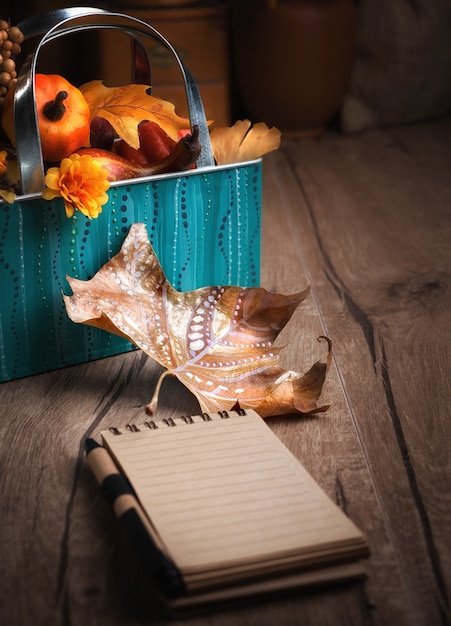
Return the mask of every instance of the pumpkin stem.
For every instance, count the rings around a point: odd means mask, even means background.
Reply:
[[[68,98],[68,91],[62,90],[58,92],[54,100],[49,101],[44,105],[43,112],[46,117],[51,121],[54,122],[58,121],[62,119],[66,111],[66,107],[63,102]]]

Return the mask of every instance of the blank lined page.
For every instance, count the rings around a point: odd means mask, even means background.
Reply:
[[[278,555],[308,554],[328,547],[335,542],[349,544],[354,540],[362,541],[361,534],[353,524],[326,495],[302,466],[256,413],[248,410],[244,416],[230,411],[228,419],[213,414],[211,421],[204,421],[201,416],[194,416],[191,424],[176,418],[172,427],[158,421],[155,431],[141,425],[139,433],[123,430],[120,434],[102,433],[105,443],[128,478],[173,559],[184,573],[213,569],[218,566],[260,561]]]

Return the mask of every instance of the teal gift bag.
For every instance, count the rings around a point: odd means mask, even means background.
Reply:
[[[187,69],[177,57],[185,79],[191,123],[199,127],[202,152],[195,168],[187,171],[113,183],[108,191],[109,199],[98,219],[90,220],[77,210],[72,218],[67,218],[62,199],[44,201],[41,197],[44,174],[31,89],[35,68],[33,61],[21,70],[19,96],[15,109],[17,149],[24,193],[12,204],[0,203],[0,382],[124,352],[134,348],[127,340],[98,329],[71,322],[66,313],[61,293],[70,293],[66,275],[88,280],[119,250],[132,224],[138,222],[146,224],[148,235],[168,279],[177,290],[185,291],[208,285],[229,285],[258,286],[260,278],[261,160],[222,166],[214,166],[204,111],[197,88]],[[139,20],[120,14],[85,7],[57,10],[19,24],[24,36],[42,35],[32,58],[36,59],[41,48],[49,41],[80,29],[105,28],[125,29],[133,43],[141,72],[148,73],[148,61],[139,38],[149,36],[161,42],[176,54],[168,42],[150,26]],[[145,82],[143,76],[134,76],[134,82]]]

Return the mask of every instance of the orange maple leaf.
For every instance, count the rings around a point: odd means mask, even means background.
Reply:
[[[146,120],[155,122],[176,142],[179,138],[177,134],[179,130],[190,128],[190,120],[176,115],[174,104],[151,95],[149,85],[133,84],[117,87],[106,87],[101,80],[93,80],[81,86],[80,88],[90,108],[91,114],[91,120],[96,116],[102,117],[109,122],[119,137],[123,139],[135,149],[139,148],[138,126],[141,121]]]
[[[273,294],[262,288],[245,288],[237,286],[207,287],[187,292],[178,292],[168,282],[149,241],[144,224],[134,224],[118,254],[99,270],[90,281],[68,278],[73,294],[64,298],[69,317],[75,322],[89,324],[126,337],[164,367],[167,373],[174,375],[195,394],[203,411],[210,412],[234,407],[253,408],[263,417],[284,413],[312,413],[328,409],[317,405],[330,361],[330,341],[326,363],[316,362],[305,375],[283,369],[278,363],[280,348],[274,346],[274,341],[308,293],[309,288],[291,295]],[[148,408],[155,412],[159,388],[157,384],[157,391]]]

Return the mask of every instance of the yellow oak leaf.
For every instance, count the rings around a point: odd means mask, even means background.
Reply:
[[[177,131],[190,128],[190,120],[176,115],[174,104],[151,95],[149,86],[140,84],[133,84],[117,87],[106,87],[101,80],[93,80],[81,86],[80,88],[90,108],[91,114],[91,120],[98,115],[109,122],[119,137],[135,149],[139,148],[138,126],[141,121],[146,120],[156,122],[174,141],[178,141]]]
[[[263,417],[286,413],[313,413],[328,409],[317,405],[331,358],[330,341],[326,363],[316,362],[305,375],[284,369],[278,363],[281,348],[274,346],[274,342],[310,289],[289,295],[272,293],[262,288],[247,288],[236,286],[210,286],[186,292],[176,291],[167,280],[149,241],[145,224],[133,224],[119,253],[105,265],[88,282],[68,277],[73,296],[64,296],[68,316],[75,322],[89,324],[126,337],[164,367],[168,373],[176,376],[197,398],[203,411],[230,410],[237,406],[254,409]],[[147,411],[156,411],[159,384]]]
[[[279,148],[281,139],[281,132],[275,127],[269,128],[265,123],[261,122],[257,123],[251,127],[251,123],[248,119],[236,121],[234,125],[229,127],[217,127],[212,129],[210,133],[213,154],[217,165],[243,162],[259,158],[268,153]]]

